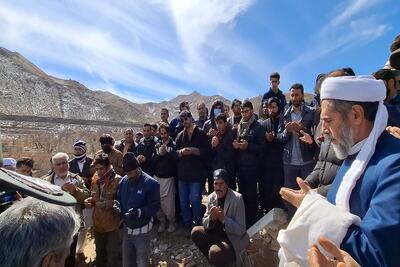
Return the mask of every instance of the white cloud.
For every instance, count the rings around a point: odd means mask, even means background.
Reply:
[[[64,68],[86,73],[94,79],[99,78],[99,84],[108,84],[107,90],[111,90],[121,84],[126,88],[132,88],[131,99],[154,99],[154,95],[159,95],[159,99],[170,98],[179,93],[186,93],[195,88],[216,89],[231,96],[248,93],[232,73],[232,67],[239,65],[251,71],[256,71],[252,59],[262,63],[255,49],[251,49],[232,33],[235,20],[241,14],[252,4],[252,0],[224,1],[220,0],[188,1],[173,0],[169,1],[118,1],[114,2],[104,1],[43,1],[39,4],[16,0],[12,2],[0,2],[0,45],[19,52],[29,59],[35,59],[44,66],[56,66],[55,74]],[[246,58],[246,50],[252,50]],[[235,55],[231,55],[228,51],[236,51]],[[52,73],[52,67],[44,70]],[[117,91],[126,93],[127,89]]]

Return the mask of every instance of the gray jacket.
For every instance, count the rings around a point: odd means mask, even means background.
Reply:
[[[283,159],[284,164],[290,164],[292,156],[293,141],[298,141],[299,143],[303,161],[306,162],[312,161],[314,159],[315,151],[315,144],[308,145],[304,143],[299,140],[294,140],[293,134],[285,130],[285,124],[292,121],[291,117],[292,105],[284,113],[283,121],[280,123],[277,137],[280,142],[284,144]],[[301,122],[303,126],[303,131],[309,133],[307,134],[313,135],[312,130],[315,125],[316,120],[315,117],[315,112],[305,105],[303,103],[301,110],[301,116],[302,118]]]
[[[244,249],[246,249],[249,243],[249,237],[246,231],[245,215],[245,211],[243,199],[241,194],[232,190],[228,188],[227,194],[225,198],[224,207],[224,229],[228,237],[234,248],[236,256],[236,264],[240,265],[243,260],[241,256]],[[215,226],[212,220],[211,222],[210,213],[211,205],[217,206],[217,196],[215,191],[208,196],[207,203],[207,209],[205,214],[203,218],[203,226],[207,229],[211,229]]]
[[[322,143],[318,161],[315,166],[313,171],[307,176],[306,180],[312,188],[316,188],[318,193],[324,196],[326,196],[331,185],[335,177],[337,172],[343,161],[337,158],[330,141],[327,140]]]

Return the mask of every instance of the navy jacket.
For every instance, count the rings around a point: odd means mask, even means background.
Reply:
[[[359,226],[353,225],[349,228],[345,237],[341,244],[341,248],[350,254],[360,265],[365,267],[386,266],[399,266],[400,250],[400,149],[400,140],[392,136],[384,131],[378,140],[375,148],[375,152],[372,156],[364,172],[357,181],[355,186],[352,191],[349,203],[350,212],[360,217],[361,221]],[[337,192],[344,175],[357,155],[352,155],[345,159],[337,174],[335,179],[332,184],[327,196],[328,201],[334,204]]]
[[[278,99],[280,103],[280,110],[283,111],[285,110],[285,107],[287,103],[286,100],[286,98],[282,91],[279,88],[277,93],[274,93],[271,88],[263,95],[261,102],[260,110],[261,108],[262,110],[262,104],[270,98],[274,97],[278,98]]]
[[[141,210],[141,215],[139,219],[133,220],[129,220],[123,216],[123,220],[125,225],[130,228],[133,229],[141,227],[147,224],[160,208],[160,187],[158,182],[154,179],[142,171],[141,174],[136,181],[129,181],[128,177],[124,176],[120,182],[117,194],[117,200],[120,204],[121,208],[121,214],[123,215],[128,212],[128,210],[132,208]]]

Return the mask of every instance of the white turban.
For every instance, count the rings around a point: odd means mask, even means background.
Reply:
[[[331,99],[362,102],[379,102],[378,109],[374,123],[373,129],[367,138],[356,144],[352,148],[349,152],[350,155],[359,152],[355,159],[348,170],[345,174],[336,195],[336,206],[342,207],[349,212],[349,202],[352,190],[355,186],[357,181],[363,173],[370,159],[375,151],[377,140],[387,126],[388,113],[383,101],[386,97],[386,88],[384,82],[380,80],[376,80],[373,76],[343,76],[339,77],[329,77],[324,80],[321,87],[321,101],[325,99]]]

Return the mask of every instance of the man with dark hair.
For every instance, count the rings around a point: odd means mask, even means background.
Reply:
[[[236,99],[232,100],[231,109],[233,113],[233,115],[228,118],[227,121],[233,129],[237,129],[237,126],[242,118],[241,113],[241,107],[242,103],[240,100]]]
[[[175,140],[177,136],[183,129],[184,128],[179,115],[173,119],[170,123],[170,134],[171,138]],[[179,108],[179,112],[181,112],[185,110],[188,111],[190,111],[190,107],[188,102],[186,101],[184,101],[180,103]]]
[[[400,112],[398,108],[394,105],[392,101],[398,93],[398,90],[400,90],[400,85],[396,79],[396,75],[400,75],[400,71],[396,71],[388,69],[381,69],[373,73],[373,75],[376,79],[381,80],[385,83],[386,89],[386,98],[384,102],[389,114],[388,122],[388,126],[395,126],[400,127]]]
[[[207,197],[207,209],[202,222],[202,226],[197,226],[193,228],[191,235],[192,240],[208,260],[210,264],[217,266],[230,266],[237,262],[239,267],[243,262],[242,253],[249,244],[249,237],[246,232],[245,217],[245,210],[243,200],[241,194],[234,191],[227,186],[232,182],[230,182],[228,173],[223,169],[214,170],[213,176],[214,180],[213,184],[214,188],[214,192]]]
[[[139,133],[138,131],[135,135],[135,144],[137,145],[139,144],[141,139],[143,138],[143,133],[139,131]]]
[[[178,171],[179,186],[180,206],[185,230],[189,230],[193,223],[198,226],[201,222],[202,217],[201,200],[201,195],[204,178],[205,169],[204,165],[209,153],[209,149],[210,145],[207,137],[204,131],[198,128],[194,123],[190,111],[182,111],[180,116],[184,126],[184,130],[179,133],[176,139],[176,149],[178,156],[177,173]]]
[[[121,178],[113,169],[107,154],[103,153],[95,156],[92,164],[96,172],[92,184],[91,190],[92,194],[91,197],[85,200],[85,206],[88,208],[93,207],[93,226],[96,251],[96,267],[117,267],[122,266],[121,249],[121,232],[120,228],[121,224],[121,219],[119,215],[114,213],[112,209],[117,196],[117,191]]]
[[[201,129],[203,129],[204,123],[208,120],[207,113],[206,105],[202,102],[197,105],[198,120],[195,121],[195,124]]]
[[[246,211],[246,227],[250,228],[256,221],[258,207],[257,190],[257,184],[261,177],[260,168],[265,143],[264,136],[264,132],[254,113],[252,103],[248,100],[244,100],[242,107],[242,118],[238,126],[236,138],[232,144],[236,152],[237,179],[239,190],[243,197]]]
[[[142,267],[148,266],[149,255],[151,251],[150,242],[150,234],[153,224],[153,217],[160,208],[160,187],[158,182],[141,170],[139,163],[133,153],[128,152],[123,157],[123,169],[126,174],[122,179],[119,185],[117,196],[117,200],[113,206],[113,210],[122,217],[124,226],[123,230],[122,257],[123,267],[129,267],[133,266]]]
[[[279,100],[274,97],[269,99],[267,103],[266,103],[269,115],[269,118],[260,122],[265,132],[264,136],[266,141],[263,163],[263,176],[260,182],[259,188],[260,190],[260,201],[261,207],[266,213],[273,208],[281,206],[281,198],[279,194],[279,190],[283,185],[283,163],[282,159],[283,147],[282,143],[277,139],[279,125],[282,117]]]
[[[153,154],[152,159],[154,167],[154,178],[160,183],[160,196],[161,208],[157,213],[157,217],[160,222],[158,230],[159,233],[164,232],[167,226],[167,222],[169,223],[167,231],[170,233],[175,231],[176,227],[175,212],[175,187],[174,178],[176,170],[176,160],[177,158],[174,141],[169,136],[169,125],[165,123],[161,123],[159,126],[159,132],[160,138],[156,143]]]
[[[152,123],[151,125],[150,123],[151,129],[151,133],[153,137],[158,138],[157,135],[158,125],[156,123]]]
[[[97,151],[95,155],[105,153],[107,154],[112,165],[116,173],[121,176],[124,175],[123,169],[122,166],[122,161],[123,155],[121,152],[114,148],[114,139],[111,135],[107,134],[103,134],[99,139],[99,141],[101,145],[101,150]]]
[[[312,130],[315,124],[315,111],[307,107],[304,103],[304,89],[302,84],[296,83],[291,86],[290,95],[291,104],[285,112],[282,122],[279,127],[279,131],[278,138],[285,146],[283,154],[284,172],[284,182],[285,186],[294,189],[298,189],[296,181],[296,177],[306,178],[313,169],[315,164],[314,156],[315,154],[315,149],[314,144],[308,144],[300,141],[301,131],[307,132],[308,134],[312,135]]]
[[[229,177],[229,181],[228,185],[232,190],[236,190],[236,184],[235,163],[234,150],[232,144],[235,138],[234,134],[227,122],[227,118],[225,114],[221,112],[215,119],[217,127],[217,134],[211,138],[211,146],[212,170],[213,172],[218,169],[225,169]],[[213,180],[208,180],[209,184],[213,184]]]
[[[155,143],[155,138],[152,134],[153,131],[151,127],[151,124],[147,123],[145,123],[143,127],[143,137],[140,142],[137,146],[136,146],[134,155],[135,154],[142,170],[144,172],[151,176],[155,175],[154,174],[154,169],[151,160],[154,149]]]
[[[280,80],[280,74],[277,72],[275,72],[270,74],[269,78],[270,82],[270,89],[263,96],[261,101],[260,110],[260,115],[261,113],[262,103],[266,102],[269,98],[274,97],[278,98],[278,99],[280,103],[280,108],[283,112],[284,111],[286,104],[286,100],[285,96],[279,88]]]
[[[211,107],[209,119],[204,123],[203,131],[204,129],[204,131],[210,139],[216,134],[217,130],[215,119],[218,115],[224,112],[224,105],[222,101],[216,100],[218,101],[214,101]]]
[[[16,172],[18,172],[20,174],[28,176],[32,176],[32,171],[34,163],[33,159],[29,158],[20,158],[22,159],[18,159],[16,163]]]
[[[122,154],[126,154],[128,152],[134,152],[135,149],[134,132],[132,128],[128,128],[124,130],[124,139],[120,141],[120,143],[116,145],[115,144],[115,148],[121,152]]]
[[[161,111],[160,115],[161,121],[162,122],[169,124],[168,120],[169,116],[169,112],[167,108],[162,108]]]

